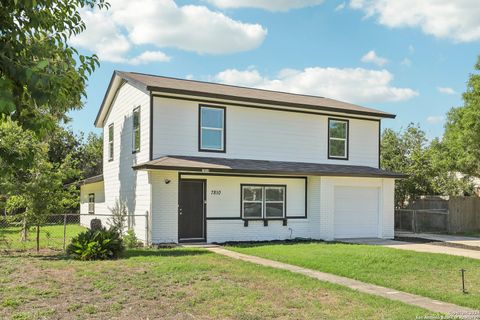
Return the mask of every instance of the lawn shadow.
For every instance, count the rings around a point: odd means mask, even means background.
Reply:
[[[258,247],[276,245],[286,245],[309,244],[316,244],[314,243],[323,244],[332,244],[337,242],[326,242],[322,240],[308,239],[298,238],[300,239],[284,240],[259,241],[249,241],[231,242],[227,242],[222,244],[223,246],[240,247],[246,248],[249,247]]]
[[[169,248],[161,248],[157,249],[127,249],[124,255],[124,258],[129,259],[127,258],[142,257],[152,257],[156,256],[161,257],[173,257],[192,256],[210,254],[210,252],[206,250],[202,249],[195,249],[191,248],[187,249],[181,248],[183,249]]]

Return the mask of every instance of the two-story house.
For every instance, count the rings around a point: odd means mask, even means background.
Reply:
[[[328,240],[359,237],[394,238],[394,180],[402,175],[379,169],[381,118],[395,118],[393,114],[326,98],[127,72],[115,71],[95,121],[96,127],[103,128],[104,146],[103,175],[85,180],[81,188],[81,213],[96,215],[108,214],[117,199],[126,202],[130,214],[141,216],[131,223],[139,238],[149,243],[251,241],[280,239],[307,238]]]

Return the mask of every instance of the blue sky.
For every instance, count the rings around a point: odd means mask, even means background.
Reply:
[[[313,0],[202,0],[198,1],[146,0],[133,1],[113,0],[109,11],[82,11],[88,30],[70,42],[84,53],[96,52],[100,55],[101,67],[90,77],[84,109],[70,113],[72,121],[69,125],[76,131],[100,131],[94,128],[93,123],[113,70],[133,71],[200,80],[213,81],[294,92],[321,95],[387,111],[397,114],[397,119],[384,121],[383,126],[398,130],[412,122],[419,123],[431,138],[442,135],[445,113],[453,106],[461,106],[461,96],[480,50],[480,13],[473,0],[460,0],[452,3],[446,0],[427,1],[399,0],[386,1],[376,0],[329,1]]]

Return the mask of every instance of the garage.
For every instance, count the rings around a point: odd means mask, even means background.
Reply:
[[[334,237],[338,239],[345,238],[370,238],[379,236],[379,197],[380,189],[376,187],[364,187],[336,186],[334,189]]]

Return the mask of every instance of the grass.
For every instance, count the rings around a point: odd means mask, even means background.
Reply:
[[[374,246],[332,243],[297,243],[295,244],[263,244],[231,246],[227,249],[244,253],[347,277],[436,299],[460,305],[480,309],[480,260],[442,254],[424,253]],[[462,293],[460,268],[466,269],[466,286],[468,294]]]
[[[113,261],[83,262],[64,259],[58,256],[51,257],[11,255],[0,257],[0,318],[25,319],[47,318],[78,319],[104,319],[108,318],[127,319],[189,319],[193,318],[208,319],[239,319],[243,320],[268,319],[412,319],[432,313],[419,308],[361,293],[342,287],[325,283],[300,275],[234,260],[199,249],[182,249],[141,250],[127,251],[127,258]]]
[[[12,226],[8,227],[0,227],[0,249],[11,250],[30,250],[36,248],[36,227],[31,227],[28,232],[27,241],[21,241],[21,237],[22,233],[21,226]],[[47,249],[63,250],[64,228],[63,224],[61,225],[49,225],[40,227],[40,248],[44,249],[49,248]],[[66,229],[66,244],[68,245],[73,237],[87,229],[77,224],[67,224]]]

